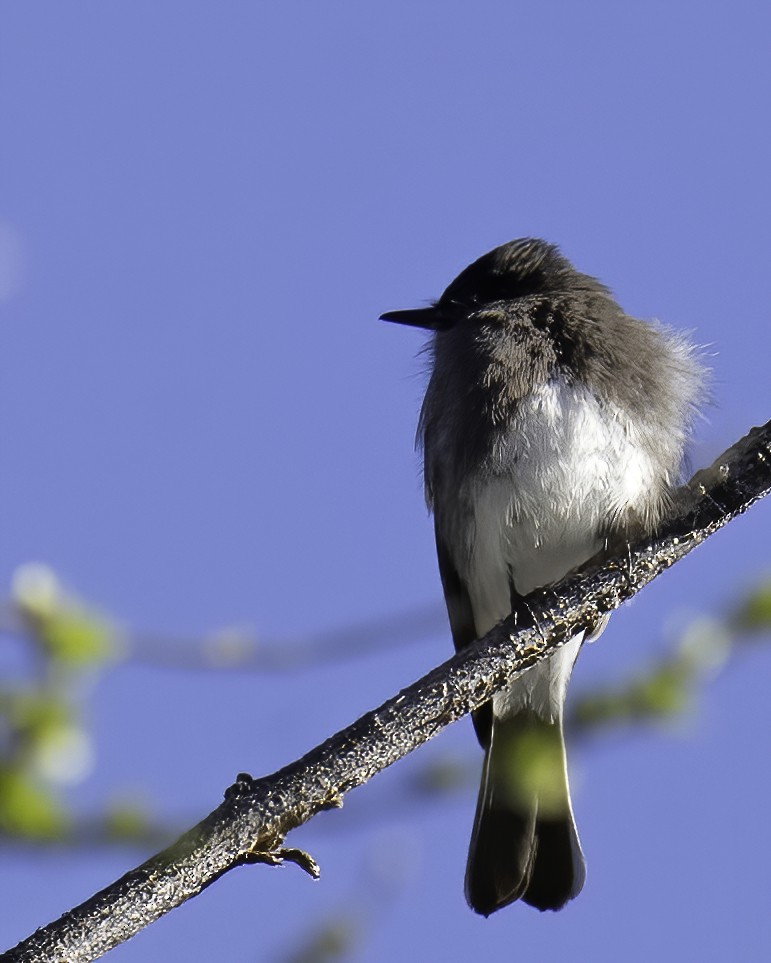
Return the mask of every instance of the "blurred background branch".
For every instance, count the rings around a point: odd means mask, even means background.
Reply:
[[[297,671],[349,659],[361,659],[395,642],[407,646],[445,628],[441,605],[429,605],[301,640],[261,640],[258,634],[230,628],[188,641],[130,632],[67,589],[51,568],[37,564],[20,567],[14,576],[7,601],[0,608],[0,629],[8,645],[14,644],[21,650],[23,669],[0,687],[0,840],[5,846],[29,844],[85,849],[128,844],[152,848],[172,838],[180,827],[156,822],[147,806],[119,796],[103,805],[101,812],[77,813],[67,803],[68,789],[86,778],[95,764],[92,735],[85,721],[88,696],[99,676],[120,661],[138,661],[166,669]],[[695,705],[707,683],[723,670],[737,651],[771,638],[771,575],[751,586],[719,617],[696,616],[680,631],[666,655],[626,679],[586,693],[572,700],[566,726],[574,738],[676,718]],[[453,758],[434,750],[416,775],[403,777],[399,809],[466,790],[477,779],[478,758]]]
[[[28,564],[17,570],[8,600],[0,605],[0,634],[19,639],[36,649],[54,654],[67,662],[94,663],[104,658],[124,660],[159,668],[217,671],[292,672],[309,667],[365,656],[374,652],[411,644],[445,629],[446,615],[443,603],[437,601],[385,617],[358,622],[303,638],[267,639],[250,626],[225,626],[197,637],[176,637],[128,629],[117,620],[107,618],[93,605],[67,590],[54,572],[43,564]]]

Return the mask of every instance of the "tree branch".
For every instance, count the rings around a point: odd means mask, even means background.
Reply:
[[[437,734],[441,729],[490,699],[492,695],[578,632],[615,608],[771,490],[771,422],[754,430],[680,490],[674,515],[655,536],[640,537],[615,558],[597,558],[549,589],[533,592],[520,610],[494,628],[490,633],[297,761],[270,776],[255,780],[244,774],[226,791],[224,803],[172,845],[0,957],[4,961],[85,963],[96,958],[203,889],[233,867],[250,863],[292,861],[317,876],[315,863],[300,851],[281,848],[285,835],[323,809],[342,805],[342,796]]]

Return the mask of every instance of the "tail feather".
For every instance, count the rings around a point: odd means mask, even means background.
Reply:
[[[486,916],[519,898],[540,910],[558,910],[581,891],[585,877],[585,866],[570,803],[561,721],[547,722],[530,711],[524,711],[508,718],[495,718],[487,753],[466,871],[466,897],[472,909]]]

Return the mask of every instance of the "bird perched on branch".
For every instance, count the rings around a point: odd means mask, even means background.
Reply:
[[[418,436],[423,449],[426,498],[434,516],[439,568],[456,650],[471,643],[516,609],[519,600],[536,588],[552,584],[597,553],[610,540],[657,527],[678,480],[685,443],[706,374],[689,340],[659,325],[627,316],[600,281],[577,271],[554,245],[528,237],[497,247],[464,269],[435,303],[425,308],[385,313],[381,319],[431,330],[431,374],[420,417]],[[563,732],[563,707],[570,674],[581,646],[602,632],[604,621],[581,632],[551,656],[529,670],[473,715],[485,759],[466,872],[466,899],[476,912],[487,915],[519,898],[540,909],[559,909],[582,890],[586,870],[570,801]]]

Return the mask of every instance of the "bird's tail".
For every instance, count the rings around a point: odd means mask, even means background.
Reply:
[[[571,807],[561,718],[554,722],[546,721],[530,710],[523,710],[510,717],[494,719],[486,757],[470,847],[465,881],[466,897],[473,910],[486,916],[519,898],[540,910],[557,910],[581,891],[585,877],[585,866]]]

